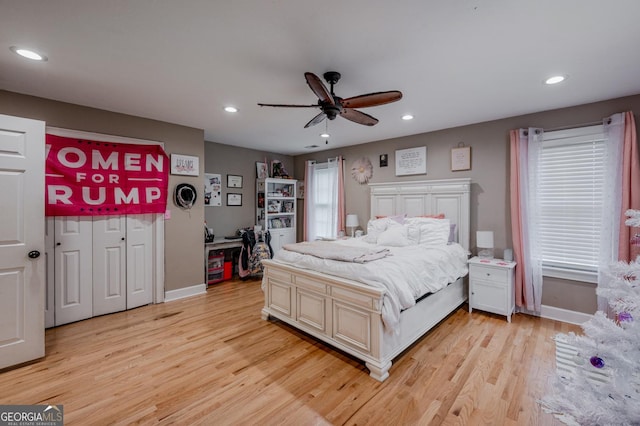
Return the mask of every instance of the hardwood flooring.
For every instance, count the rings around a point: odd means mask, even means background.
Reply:
[[[553,336],[558,332],[579,331],[577,326],[517,313],[509,324],[504,317],[477,311],[470,315],[464,305],[393,362],[389,379],[382,383],[372,380],[363,364],[279,322],[261,320],[260,313],[263,301],[259,281],[228,281],[209,288],[207,294],[87,320],[46,330],[46,358],[20,367],[0,372],[0,404],[64,404],[65,425],[136,424],[222,425],[429,425],[433,424],[548,425],[561,424],[535,402],[546,393],[555,368]]]

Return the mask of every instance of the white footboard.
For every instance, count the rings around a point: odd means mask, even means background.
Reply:
[[[265,301],[261,317],[266,320],[270,317],[276,318],[364,361],[373,378],[382,381],[388,377],[393,358],[430,329],[466,299],[462,280],[451,286],[452,295],[446,298],[438,297],[437,304],[421,302],[421,308],[413,312],[421,312],[419,316],[402,314],[401,319],[401,331],[397,336],[385,331],[381,314],[384,291],[356,282],[308,270],[300,269],[271,260],[263,260],[264,269],[263,286]],[[407,317],[408,321],[403,322],[403,317]]]

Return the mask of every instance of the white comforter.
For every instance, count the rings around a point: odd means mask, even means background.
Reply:
[[[314,270],[364,283],[368,285],[386,290],[383,303],[382,315],[385,327],[397,331],[401,310],[414,306],[417,299],[425,294],[435,292],[468,273],[466,250],[459,244],[447,245],[414,245],[402,247],[387,247],[392,255],[367,263],[354,263],[320,258],[282,249],[275,254],[275,260],[302,268]],[[340,244],[364,247],[376,247],[371,244],[364,242],[362,238],[335,241],[335,244]]]

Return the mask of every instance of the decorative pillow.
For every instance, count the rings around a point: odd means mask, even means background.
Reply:
[[[451,233],[450,221],[447,219],[421,218],[410,218],[407,220],[409,228],[413,228],[408,231],[408,235],[415,236],[417,232],[419,236],[419,244],[436,245],[443,245],[447,244]]]
[[[376,219],[381,219],[386,218],[394,221],[400,224],[405,224],[406,214],[402,214],[402,215],[389,216],[383,215],[378,215],[377,214]]]
[[[445,214],[443,213],[439,213],[441,214],[431,215],[423,215],[417,216],[415,217],[426,218],[444,219],[445,219]]]
[[[387,217],[374,219],[369,220],[367,224],[367,234],[364,238],[364,241],[375,244],[380,233],[386,230],[389,225],[390,221]]]
[[[407,227],[403,226],[390,226],[389,228],[381,233],[380,234],[377,239],[377,244],[387,246],[401,247],[411,245],[411,241],[407,237]]]
[[[448,243],[452,243],[457,242],[456,225],[457,224],[450,224],[450,231],[449,236]]]

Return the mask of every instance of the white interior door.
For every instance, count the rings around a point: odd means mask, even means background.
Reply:
[[[140,306],[152,303],[153,287],[153,222],[156,215],[152,214],[137,215],[127,216],[127,310]]]
[[[45,328],[55,327],[55,272],[55,226],[54,217],[45,217],[45,224],[45,288]]]
[[[55,217],[55,322],[56,326],[92,317],[93,313],[92,264],[93,264],[92,237],[93,230],[92,217],[69,216],[69,217]]]
[[[44,253],[44,142],[45,122],[0,115],[0,199],[2,203],[0,210],[0,369],[44,356],[44,317],[45,261],[43,256],[37,256],[37,252]]]
[[[126,283],[126,216],[99,216],[93,218],[93,316],[126,310],[127,306]]]

